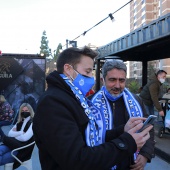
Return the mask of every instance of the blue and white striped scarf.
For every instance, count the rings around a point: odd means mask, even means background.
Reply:
[[[113,116],[110,105],[106,96],[103,89],[104,89],[104,86],[103,86],[100,91],[97,92],[93,97],[91,101],[95,107],[97,107],[100,111],[95,113],[94,111],[95,116],[96,114],[97,119],[97,123],[99,127],[103,127],[104,128],[100,128],[101,134],[104,133],[105,130],[109,130],[113,128]],[[129,91],[125,88],[123,92],[123,98],[126,106],[127,112],[128,110],[129,117],[143,117],[143,113],[141,108],[138,102]],[[106,142],[103,140],[106,138],[103,138],[101,142],[102,143]],[[101,136],[105,136],[103,135],[98,135]]]
[[[99,136],[101,137],[99,142],[100,144],[105,142],[105,138],[106,130],[111,130],[113,127],[113,119],[114,119],[111,108],[105,93],[104,86],[103,86],[100,91],[97,92],[93,97],[91,101],[94,105],[96,107],[101,111],[96,112],[96,113],[94,112],[97,118],[96,119],[100,130],[99,131]],[[143,117],[143,113],[141,108],[138,102],[129,91],[125,88],[122,95],[126,106],[127,112],[128,110],[129,117]],[[136,152],[134,155],[134,159],[136,159]],[[115,169],[114,167],[113,169]]]
[[[60,74],[60,75],[70,87],[75,96],[79,101],[84,110],[85,113],[89,119],[89,121],[85,132],[86,136],[86,144],[91,147],[96,146],[100,144],[99,142],[99,138],[98,127],[96,123],[96,118],[92,111],[90,106],[88,105],[92,102],[89,101],[85,98],[84,97],[81,91],[74,85],[70,79],[63,74]]]

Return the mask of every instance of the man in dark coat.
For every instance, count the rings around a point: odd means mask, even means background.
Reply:
[[[137,95],[133,94],[125,88],[126,78],[127,69],[125,64],[121,60],[117,60],[109,60],[105,62],[102,68],[103,84],[105,85],[97,93],[89,97],[94,105],[100,110],[101,117],[104,117],[102,123],[103,125],[107,121],[105,128],[108,129],[116,128],[126,123],[129,119],[129,117],[148,117],[148,116],[145,110],[144,105],[140,99]],[[150,133],[151,137],[140,150],[137,156],[132,154],[123,159],[120,163],[117,164],[117,169],[120,170],[134,169],[137,170],[144,169],[147,162],[150,162],[154,154],[154,135],[153,130]]]
[[[91,108],[90,105],[85,97],[86,93],[91,89],[94,84],[94,78],[92,74],[94,59],[97,55],[97,53],[87,47],[81,49],[75,48],[68,48],[61,53],[57,60],[57,71],[52,72],[47,78],[48,88],[44,94],[40,98],[37,107],[36,113],[33,122],[33,128],[35,140],[39,150],[39,156],[42,170],[69,170],[67,169],[76,170],[109,170],[128,156],[133,154],[136,150],[141,148],[150,137],[149,132],[152,128],[152,125],[140,133],[136,133],[143,125],[142,120],[145,118],[131,118],[124,127],[124,125],[106,132],[105,136],[100,136],[99,131],[99,127],[97,123],[97,119],[93,113],[95,108]],[[101,138],[106,138],[107,142],[101,142]]]
[[[141,97],[145,105],[146,109],[148,113],[148,114],[153,115],[154,113],[154,106],[158,111],[160,116],[164,116],[164,112],[159,101],[160,86],[165,82],[166,76],[167,73],[163,70],[159,70],[156,74],[151,75],[149,79],[149,82],[145,85],[140,93],[140,97]]]

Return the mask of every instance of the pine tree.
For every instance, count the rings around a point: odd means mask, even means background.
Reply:
[[[54,61],[58,60],[57,59],[59,54],[60,54],[60,50],[62,49],[62,44],[60,42],[56,50],[54,50]]]
[[[42,37],[41,40],[40,53],[40,55],[45,55],[43,56],[47,57],[51,56],[51,50],[48,45],[49,42],[46,35],[46,31],[43,31]]]

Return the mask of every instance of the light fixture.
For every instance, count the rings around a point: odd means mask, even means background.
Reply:
[[[112,22],[116,21],[115,20],[112,14],[110,12],[109,16]]]
[[[77,47],[77,41],[69,41],[69,46],[72,47]]]
[[[84,35],[88,32],[86,31],[84,31],[83,36],[86,36]]]

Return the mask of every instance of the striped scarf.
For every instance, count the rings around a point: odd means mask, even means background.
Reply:
[[[93,97],[91,101],[95,107],[101,111],[96,112],[96,113],[94,112],[97,118],[96,120],[100,130],[99,131],[99,136],[101,137],[99,142],[100,144],[105,142],[105,138],[106,130],[111,130],[113,127],[113,119],[114,119],[110,105],[106,96],[106,91],[104,86],[103,86],[100,91],[97,92]],[[138,102],[129,91],[125,88],[121,95],[119,96],[123,96],[124,102],[129,115],[129,117],[143,117],[143,113],[141,107]],[[134,155],[134,159],[136,159],[136,152]],[[116,169],[116,167],[112,168],[115,169]]]
[[[99,131],[98,127],[96,123],[96,119],[94,113],[93,115],[93,111],[92,111],[90,106],[88,105],[92,102],[89,101],[85,98],[84,97],[81,91],[74,85],[70,79],[63,74],[60,74],[60,75],[70,87],[75,96],[79,101],[81,105],[84,110],[85,113],[89,119],[89,121],[85,132],[86,136],[86,143],[87,145],[92,147],[95,146],[99,145],[99,135],[98,131]]]

